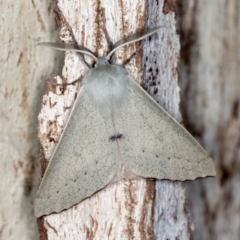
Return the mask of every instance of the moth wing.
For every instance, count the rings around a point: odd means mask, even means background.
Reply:
[[[146,178],[150,178],[176,180],[193,180],[197,178],[209,176],[215,176],[215,169],[213,161],[195,139],[175,120],[147,94],[142,88],[129,78],[127,81],[127,93],[126,102],[123,106],[122,115],[122,119],[116,118],[116,125],[119,133],[123,134],[123,139],[121,142],[122,155],[127,169],[136,175]]]
[[[36,217],[49,214],[55,212],[57,213],[69,208],[103,188],[113,179],[117,171],[117,153],[116,144],[109,144],[109,137],[114,131],[111,120],[103,119],[98,110],[93,105],[83,86],[75,103],[65,128],[43,178],[36,197],[34,209]]]

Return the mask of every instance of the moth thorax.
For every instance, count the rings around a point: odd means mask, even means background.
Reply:
[[[83,84],[86,90],[94,105],[104,111],[111,111],[120,107],[126,94],[126,79],[124,75],[124,77],[115,70],[119,70],[117,66],[112,65],[108,64],[99,67],[90,71],[83,80]]]

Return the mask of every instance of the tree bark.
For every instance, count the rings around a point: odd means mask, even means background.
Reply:
[[[101,2],[91,1],[74,1],[68,2],[58,0],[58,7],[72,30],[78,43],[90,49],[97,55],[101,56],[109,50],[105,31],[109,34],[111,42],[115,43],[124,37],[132,34],[144,32],[144,28],[152,28],[156,26],[168,26],[157,34],[147,39],[143,46],[143,55],[139,52],[126,67],[131,76],[139,83],[166,109],[178,120],[182,119],[179,110],[179,88],[177,83],[180,48],[179,39],[175,27],[175,6],[172,2],[164,1],[140,1],[105,1]],[[75,206],[58,214],[53,214],[43,217],[38,222],[41,229],[41,239],[67,239],[89,239],[189,239],[190,229],[189,215],[185,203],[184,185],[180,182],[160,181],[155,182],[150,180],[132,180],[118,183],[106,188]],[[80,86],[56,87],[51,86],[50,91],[44,96],[42,108],[39,118],[39,137],[43,151],[42,160],[42,167],[46,167],[69,114],[70,109]],[[84,74],[82,62],[76,54],[65,53],[65,65],[62,73],[63,77],[52,77],[59,83],[74,81]],[[128,46],[117,52],[116,63],[121,65],[125,59],[138,49],[140,42]],[[60,35],[62,40],[67,43],[71,41],[71,35],[65,23],[61,22],[62,26]]]
[[[240,82],[239,78],[240,74],[240,40],[239,34],[240,24],[240,3],[238,0],[230,1],[200,1],[184,0],[179,7],[179,12],[181,40],[182,49],[181,54],[180,79],[182,107],[182,111],[184,119],[184,123],[187,128],[201,143],[215,161],[217,170],[217,178],[192,182],[187,184],[187,194],[195,227],[192,237],[195,240],[209,240],[214,239],[223,240],[227,239],[236,240],[240,238],[240,211],[239,184],[240,174],[239,167],[240,157],[239,153],[240,127]]]
[[[0,239],[14,240],[18,239],[25,240],[37,239],[38,234],[36,220],[33,214],[33,210],[32,206],[38,183],[37,179],[39,175],[38,153],[39,147],[37,136],[37,115],[40,109],[41,99],[45,88],[45,84],[44,80],[58,64],[59,53],[52,53],[40,51],[35,45],[38,41],[56,38],[56,25],[53,20],[53,12],[48,10],[52,5],[31,1],[1,1],[1,23],[0,27],[1,37],[1,52],[0,56],[1,60],[0,103],[1,107],[0,120],[0,181],[1,185],[0,190]]]

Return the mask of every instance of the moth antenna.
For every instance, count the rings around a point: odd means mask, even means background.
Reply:
[[[151,35],[156,32],[162,28],[165,28],[162,26],[158,27],[153,28],[146,32],[142,35],[138,37],[127,41],[114,48],[111,52],[107,55],[106,60],[109,60],[112,54],[124,46],[128,45],[132,43],[134,43],[143,39]]]
[[[38,43],[37,46],[49,47],[57,50],[64,51],[69,51],[78,52],[86,55],[92,58],[97,62],[98,62],[98,58],[88,49],[82,46],[77,46],[77,48],[75,48],[72,46],[59,43],[47,42],[41,42],[43,43]]]

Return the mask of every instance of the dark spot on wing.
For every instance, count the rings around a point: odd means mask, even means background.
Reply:
[[[119,133],[114,135],[113,135],[109,137],[109,141],[112,141],[113,142],[117,140],[117,139],[121,139],[123,136],[124,135]]]

